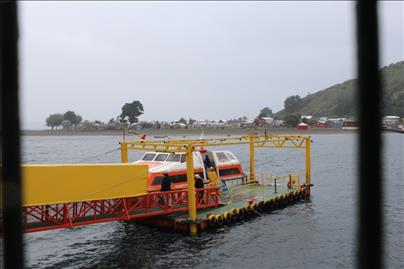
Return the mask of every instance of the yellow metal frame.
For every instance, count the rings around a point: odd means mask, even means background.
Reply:
[[[193,235],[197,233],[195,224],[196,218],[196,206],[194,180],[193,153],[195,148],[234,145],[249,145],[250,158],[249,159],[250,166],[249,175],[250,182],[256,182],[255,171],[255,148],[282,148],[305,149],[305,162],[306,186],[310,189],[311,181],[311,165],[310,150],[311,136],[283,135],[276,136],[270,135],[247,135],[243,136],[221,137],[202,139],[176,140],[161,140],[139,141],[121,141],[121,160],[124,164],[128,162],[128,150],[150,151],[174,153],[186,152],[187,177],[189,208],[190,231]]]

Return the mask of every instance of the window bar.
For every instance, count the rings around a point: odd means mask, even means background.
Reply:
[[[4,268],[23,268],[24,258],[22,239],[22,220],[21,197],[20,149],[19,109],[18,82],[18,34],[17,5],[16,1],[8,1],[0,4],[0,79],[1,101],[1,124],[2,146],[2,175],[3,191],[2,195],[3,207],[3,226]]]
[[[358,217],[359,221],[358,232],[358,262],[359,268],[380,268],[383,266],[382,215],[381,207],[383,194],[381,172],[381,117],[380,108],[381,90],[379,74],[378,20],[377,19],[377,1],[359,1],[356,6],[357,43],[358,80],[359,120],[360,126],[358,143],[359,149],[359,204]]]

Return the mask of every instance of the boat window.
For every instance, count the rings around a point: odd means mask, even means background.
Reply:
[[[179,162],[180,160],[180,156],[181,158],[180,154],[170,154],[166,161],[169,162]]]
[[[221,162],[229,162],[229,158],[222,152],[217,152],[216,155],[220,163]]]
[[[158,176],[154,178],[152,184],[153,185],[160,185],[162,181],[163,177],[164,176]]]
[[[236,160],[235,156],[231,153],[229,152],[226,153],[226,154],[228,158],[232,160]]]
[[[181,158],[180,162],[183,163],[186,161],[186,155],[185,154],[181,154]]]
[[[168,177],[170,178],[172,183],[183,183],[187,182],[187,175],[185,174],[181,174],[177,175],[172,175]],[[154,178],[152,182],[152,185],[161,185],[161,184],[163,177],[164,176],[158,176]],[[198,172],[194,175],[198,174],[202,177],[200,178],[204,178],[204,176],[203,172]]]
[[[172,176],[170,177],[172,181],[172,183],[186,182],[187,180],[186,175],[184,174],[180,174],[182,175],[178,175]]]
[[[220,176],[227,176],[241,174],[239,169],[237,168],[231,168],[227,169],[220,169],[219,172]]]
[[[152,161],[154,158],[156,154],[150,153],[146,153],[148,154],[145,154],[143,158],[142,159],[142,160],[147,161]]]
[[[155,160],[156,161],[165,161],[167,159],[168,155],[169,154],[158,154]]]

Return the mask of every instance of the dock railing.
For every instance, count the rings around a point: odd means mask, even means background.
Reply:
[[[184,212],[188,211],[188,192],[186,189],[163,192],[155,192],[136,197],[98,200],[45,205],[29,206],[23,207],[23,222],[24,232],[33,232],[65,228],[73,228],[79,226],[110,221],[129,220],[179,212]],[[197,209],[204,208],[215,207],[219,205],[219,188],[211,188],[197,189],[196,193]]]

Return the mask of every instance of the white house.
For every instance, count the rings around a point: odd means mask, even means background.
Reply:
[[[400,117],[396,116],[384,116],[382,120],[383,125],[388,126],[395,126],[399,124],[400,122]]]

